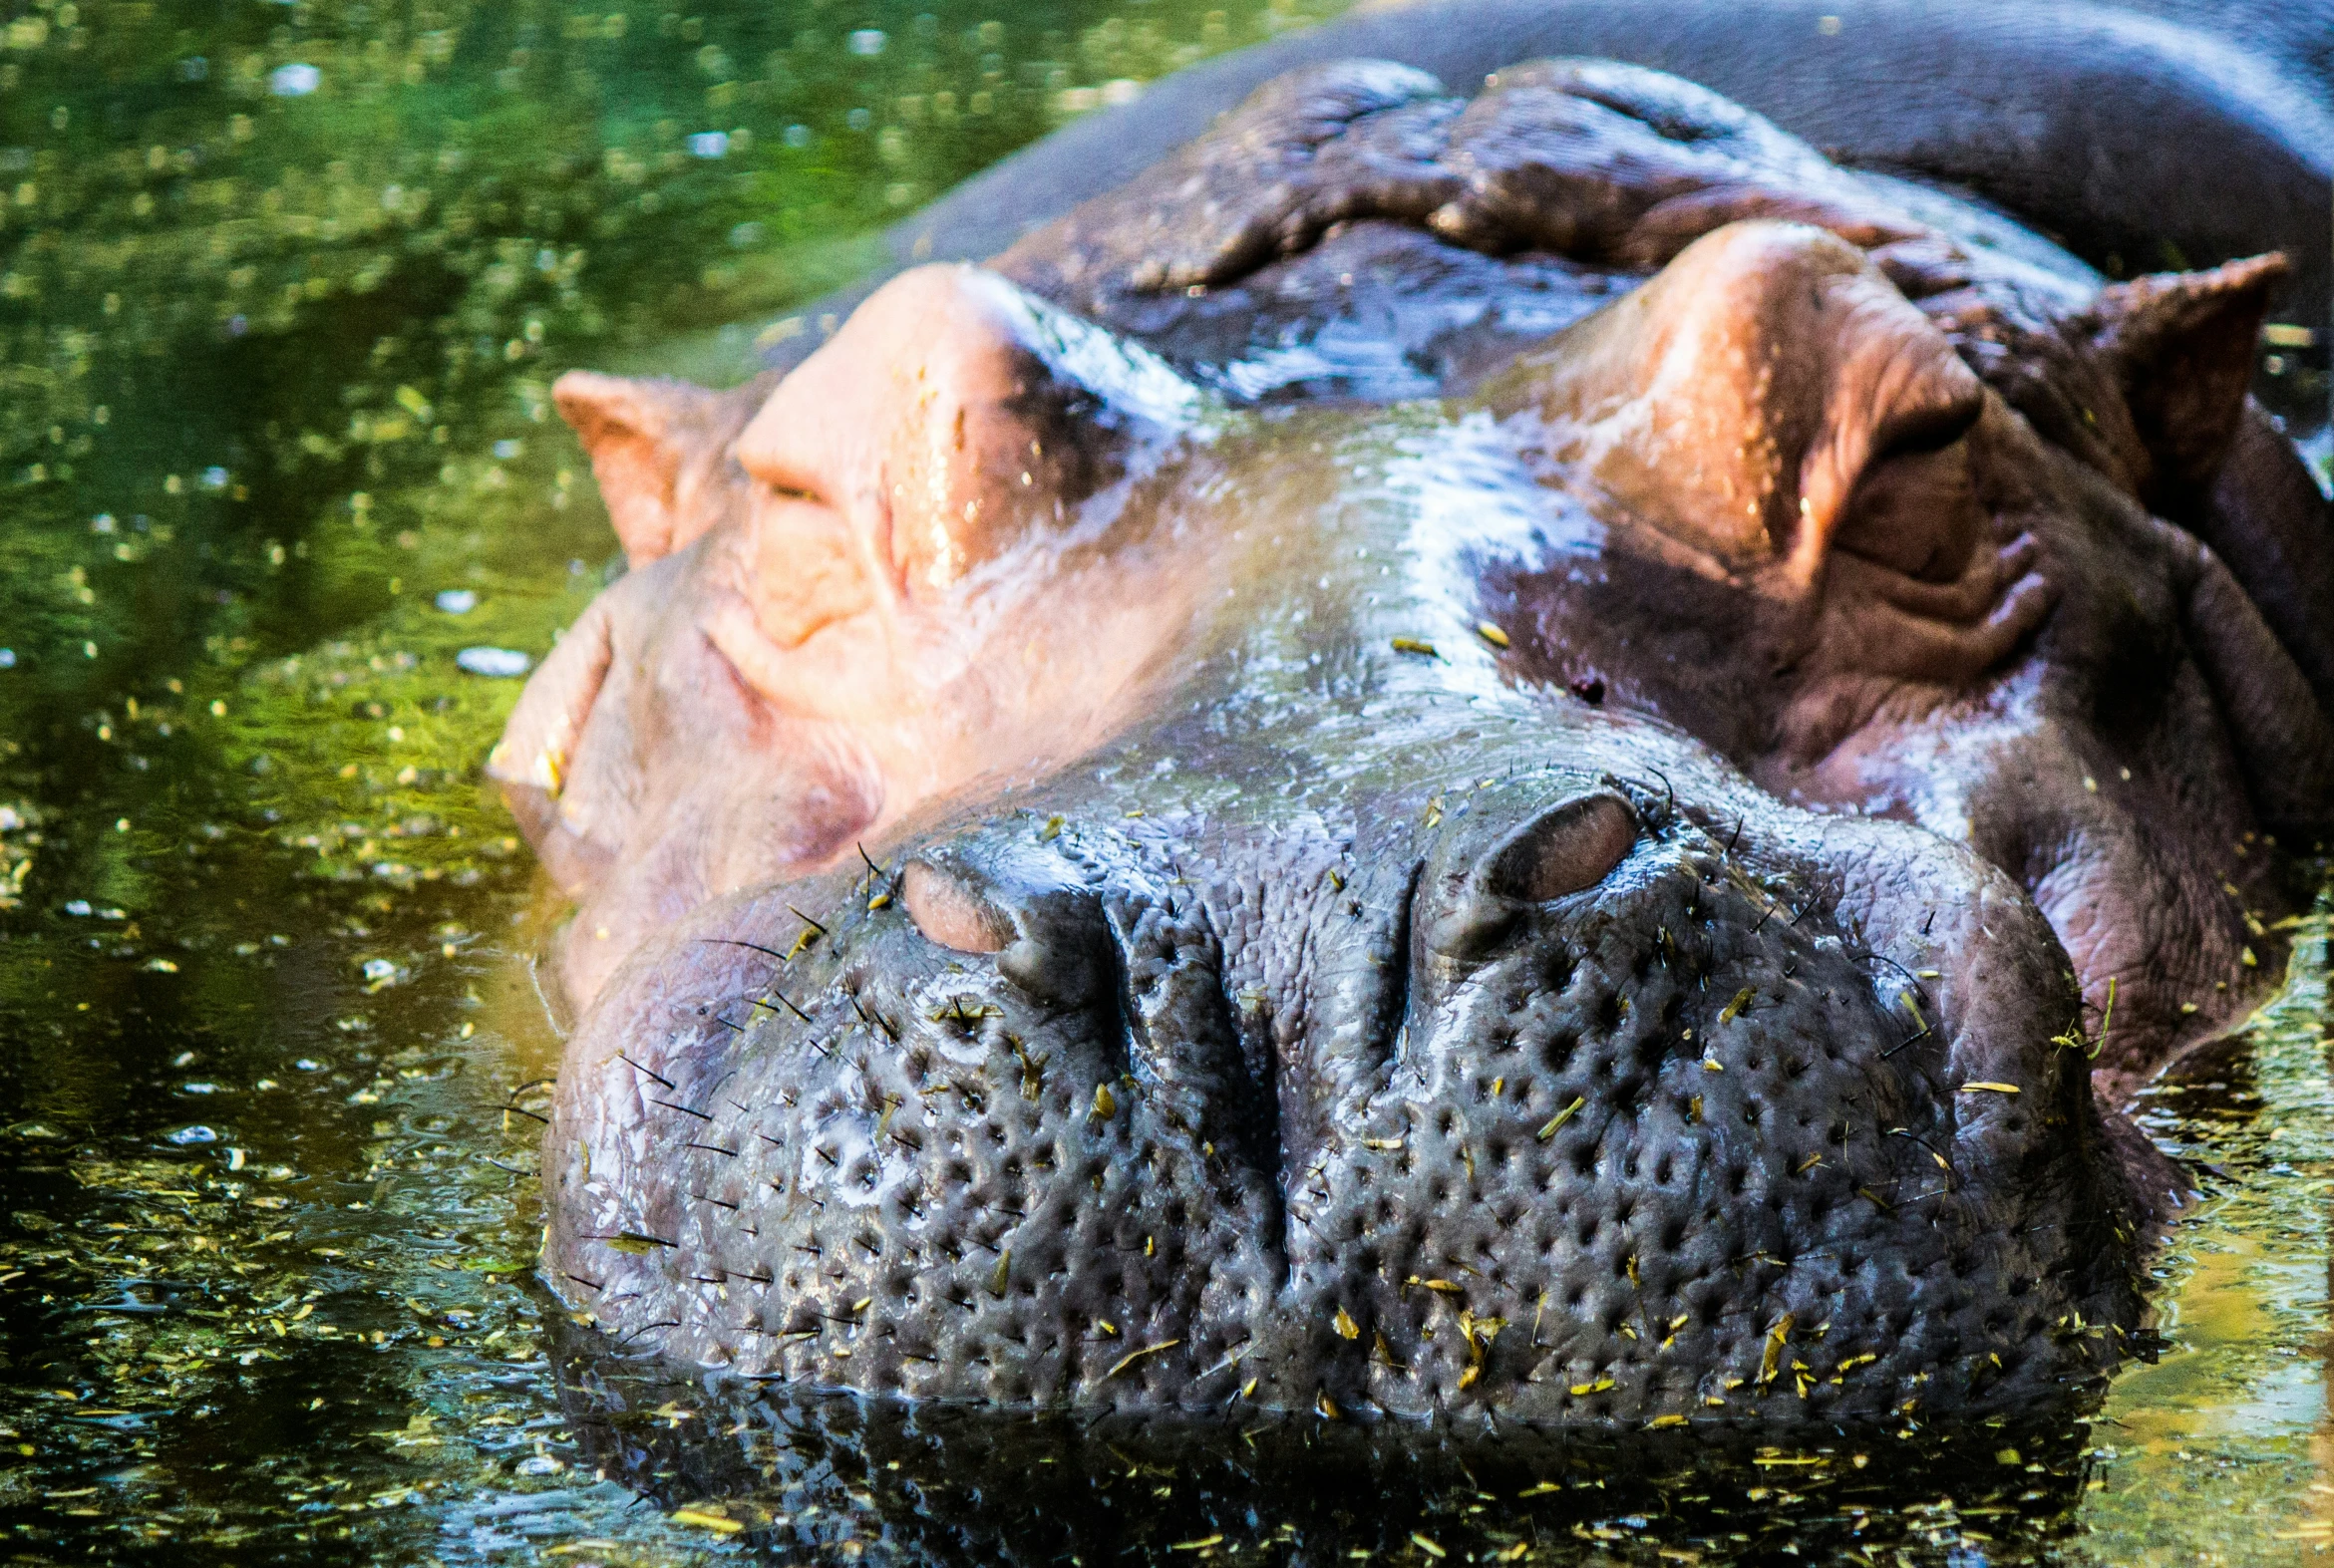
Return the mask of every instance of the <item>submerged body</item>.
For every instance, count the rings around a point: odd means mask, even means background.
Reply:
[[[977,270],[931,267],[894,281],[790,378],[728,397],[589,377],[562,384],[634,565],[535,678],[495,766],[579,909],[559,969],[584,1014],[546,1134],[547,1277],[627,1343],[813,1386],[1054,1407],[1258,1406],[1573,1424],[1881,1422],[2036,1406],[2096,1382],[2140,1323],[2140,1248],[2184,1184],[2110,1105],[2174,1053],[2233,1022],[2277,960],[2275,836],[2318,832],[2330,801],[2324,501],[2244,394],[2253,334],[2286,270],[2273,260],[2105,289],[2073,259],[1967,204],[1843,171],[1725,101],[1648,72],[1557,61],[1503,72],[1471,101],[1383,62],[1333,66],[1278,82],[1202,141]]]

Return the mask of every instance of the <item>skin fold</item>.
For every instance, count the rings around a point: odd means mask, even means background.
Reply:
[[[2292,268],[2278,256],[2114,285],[1987,209],[1898,179],[1854,174],[1706,89],[1608,61],[1510,66],[1466,98],[1395,62],[1343,61],[1274,80],[1203,137],[976,267],[932,264],[895,277],[787,377],[726,393],[589,376],[561,382],[631,563],[536,673],[491,766],[577,913],[553,956],[578,1019],[545,1140],[547,1280],[628,1345],[806,1385],[1016,1406],[1265,1408],[1603,1426],[1926,1422],[2075,1399],[2130,1352],[2145,1241],[2187,1186],[2115,1107],[2172,1058],[2237,1023],[2276,977],[2293,873],[2334,799],[2324,637],[2325,503],[2245,392],[2255,332]]]

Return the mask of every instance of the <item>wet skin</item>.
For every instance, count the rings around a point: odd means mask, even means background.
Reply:
[[[589,378],[562,386],[635,564],[538,675],[495,764],[552,868],[580,900],[558,970],[583,1013],[546,1136],[547,1278],[630,1344],[813,1385],[1015,1404],[1260,1406],[1597,1424],[1880,1422],[2036,1406],[2094,1383],[2138,1324],[2141,1238],[2185,1186],[2109,1103],[2187,1044],[2227,1027],[2274,965],[2278,833],[2318,830],[2332,755],[2302,632],[2285,637],[2196,533],[2306,546],[2317,496],[2241,399],[2273,263],[2118,289],[1956,242],[1986,218],[1843,175],[1729,106],[1648,74],[1557,66],[1509,73],[1468,107],[1391,68],[1343,67],[1269,92],[1212,141],[999,259],[998,274],[934,267],[895,280],[789,380],[728,397]],[[1311,383],[1272,379],[1299,347]]]

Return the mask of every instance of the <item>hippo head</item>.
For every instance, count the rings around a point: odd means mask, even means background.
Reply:
[[[2140,1322],[2140,1239],[2182,1183],[2092,1087],[2119,1092],[2235,1015],[2274,958],[2275,833],[2314,831],[2334,759],[2302,637],[2272,620],[2199,535],[2302,541],[2293,457],[2242,401],[2271,261],[2110,287],[1989,213],[1839,169],[1733,106],[1651,73],[1566,61],[1501,73],[1471,103],[1369,62],[1299,73],[1134,183],[979,267],[927,266],[889,282],[797,370],[731,395],[586,377],[560,384],[632,562],[537,672],[493,767],[578,909],[558,969],[581,1013],[545,1138],[546,1278],[629,1344],[809,1385],[1031,1406],[1223,1406],[1608,1424],[1889,1422],[2035,1404],[2097,1381]]]

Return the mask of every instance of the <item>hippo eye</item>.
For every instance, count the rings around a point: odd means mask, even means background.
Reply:
[[[1525,902],[1546,902],[1595,886],[1628,854],[1639,827],[1633,809],[1616,794],[1596,793],[1564,800],[1515,829],[1487,855],[1480,876],[1485,891]]]
[[[903,867],[900,901],[920,933],[939,946],[967,954],[995,954],[1013,942],[1018,934],[1012,919],[972,885],[954,873],[924,860],[911,860]]]

